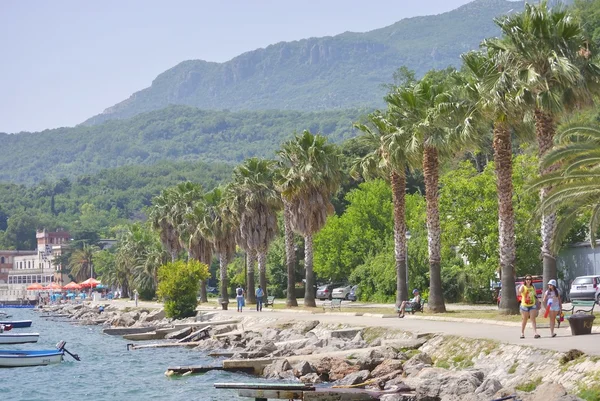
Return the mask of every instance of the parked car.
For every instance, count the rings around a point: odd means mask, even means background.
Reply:
[[[358,299],[357,295],[358,285],[353,285],[355,286],[352,286],[351,290],[348,295],[347,299],[354,302],[355,301]]]
[[[544,289],[544,285],[543,280],[541,276],[532,276],[532,283],[536,291],[536,295],[541,301],[541,297]],[[524,284],[524,278],[518,278],[515,284],[515,290],[517,294],[517,300],[520,304],[521,300],[521,295],[518,291],[520,286]],[[499,307],[501,299],[502,294],[502,290],[500,290],[497,300],[498,307]]]
[[[334,286],[334,284],[325,284],[327,285],[322,285],[317,288],[316,294],[316,298],[320,300],[327,300],[325,299],[331,300]]]
[[[350,285],[345,285],[347,286],[337,287],[339,288],[334,288],[332,292],[332,298],[348,299],[348,296],[351,290],[352,290],[352,286]]]
[[[582,276],[578,277],[572,282],[569,294],[571,300],[577,299],[578,300],[594,300],[600,303],[600,276],[596,275],[592,275],[588,276]]]

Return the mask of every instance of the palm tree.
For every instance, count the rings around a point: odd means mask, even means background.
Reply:
[[[174,220],[174,209],[176,201],[176,195],[172,188],[162,190],[162,193],[153,199],[149,217],[153,227],[160,235],[161,242],[170,255],[173,263],[176,260],[177,256],[182,249],[180,238],[177,228],[177,224]]]
[[[573,223],[578,216],[586,213],[590,215],[588,226],[590,243],[593,248],[596,242],[596,234],[600,224],[600,176],[598,172],[600,165],[600,126],[593,125],[569,128],[558,134],[556,139],[559,144],[544,156],[541,162],[542,168],[558,164],[560,168],[556,171],[545,174],[531,184],[531,189],[536,190],[545,187],[551,188],[538,208],[544,213],[558,213],[557,228],[552,239],[552,252],[558,252],[562,241],[568,233]]]
[[[516,255],[515,234],[515,221],[513,205],[512,158],[511,126],[517,119],[520,98],[517,94],[519,87],[514,78],[509,71],[500,67],[503,63],[502,54],[475,52],[470,52],[462,55],[466,71],[469,75],[464,83],[465,93],[467,101],[467,117],[463,126],[468,138],[474,135],[477,141],[482,135],[477,131],[478,121],[484,122],[491,120],[493,124],[493,143],[498,202],[498,214],[500,270],[503,295],[501,299],[500,310],[507,314],[518,314],[519,310],[514,283],[516,277],[515,264]]]
[[[226,311],[229,300],[228,293],[228,286],[227,265],[235,253],[236,241],[238,234],[237,222],[235,219],[235,215],[228,207],[227,201],[224,198],[224,190],[220,188],[216,188],[205,194],[203,202],[197,204],[186,217],[193,226],[197,227],[198,232],[197,235],[204,237],[212,243],[214,251],[217,253],[219,259],[220,275],[220,291],[222,303],[222,308]]]
[[[359,173],[366,179],[382,176],[389,179],[391,184],[394,209],[394,232],[396,279],[397,288],[396,293],[396,304],[399,305],[403,301],[408,299],[408,292],[406,256],[406,222],[405,217],[406,169],[408,165],[409,157],[407,153],[407,141],[409,137],[406,132],[395,128],[379,111],[369,115],[369,125],[355,124],[364,134],[361,138],[374,150],[356,161],[352,168],[352,175]]]
[[[74,251],[69,258],[70,272],[73,277],[78,281],[82,281],[87,279],[93,277],[93,259],[95,252],[100,251],[97,246],[84,243],[82,248]]]
[[[305,306],[315,307],[315,280],[313,268],[313,235],[325,225],[327,216],[333,213],[334,209],[330,199],[340,186],[341,178],[339,152],[336,146],[328,143],[326,138],[320,135],[313,135],[306,129],[301,135],[296,134],[294,139],[284,143],[278,154],[281,160],[282,169],[278,184],[283,198],[289,203],[290,211],[289,215],[291,226],[295,231],[304,236],[305,244],[305,269],[306,273]]]
[[[274,185],[275,162],[270,160],[250,158],[233,170],[233,181],[230,187],[233,201],[232,208],[236,213],[239,219],[239,240],[241,245],[248,253],[248,260],[252,263],[253,255],[257,255],[259,271],[259,282],[266,296],[267,291],[266,268],[266,259],[268,248],[277,235],[277,212],[281,209],[282,201]],[[248,294],[250,301],[254,300],[254,291],[253,280],[249,280],[248,287]],[[249,278],[253,268],[253,264],[249,263],[248,270]]]
[[[578,23],[565,9],[549,9],[546,0],[542,0],[539,4],[525,4],[524,12],[505,16],[495,21],[502,31],[502,38],[489,40],[483,43],[494,51],[506,53],[509,61],[506,67],[514,70],[524,83],[533,111],[540,159],[552,148],[556,122],[564,111],[571,107],[578,107],[590,101],[591,90],[597,88],[600,69],[591,61],[586,40]],[[557,276],[555,254],[552,250],[552,240],[554,236],[556,213],[543,213],[541,227],[543,267],[543,281],[547,282]],[[540,168],[540,174],[548,174],[557,169],[557,165]],[[542,204],[551,188],[541,188],[540,194]]]
[[[412,154],[422,154],[421,159],[426,191],[428,242],[430,273],[430,293],[428,303],[429,309],[435,313],[441,313],[446,311],[443,295],[441,279],[441,234],[439,214],[439,179],[440,155],[452,152],[449,131],[456,130],[457,124],[452,122],[452,95],[447,91],[451,88],[446,72],[433,72],[427,74],[420,82],[397,88],[385,97],[388,104],[388,116],[391,122],[401,130],[411,135],[407,142],[407,153]]]

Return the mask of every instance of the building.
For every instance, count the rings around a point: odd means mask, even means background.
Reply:
[[[596,241],[596,245],[593,249],[589,241],[588,242],[574,243],[562,249],[557,259],[557,264],[558,270],[564,274],[564,280],[570,283],[575,278],[579,276],[592,275],[600,275],[600,241]]]
[[[64,284],[67,277],[62,272],[62,266],[54,262],[63,254],[69,246],[70,237],[68,232],[64,231],[49,232],[45,230],[36,232],[37,249],[29,251],[0,251],[0,301],[13,301],[26,298],[35,299],[36,293],[26,290],[27,286],[36,283],[47,285],[52,282]]]

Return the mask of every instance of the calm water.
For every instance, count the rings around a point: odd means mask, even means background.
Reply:
[[[79,363],[66,354],[63,363],[54,365],[22,368],[0,369],[0,399],[15,401],[37,401],[58,400],[62,401],[103,400],[159,400],[163,401],[224,400],[251,400],[238,397],[236,390],[214,390],[213,382],[226,382],[259,381],[255,377],[218,371],[181,378],[168,378],[163,374],[168,366],[213,364],[217,361],[199,352],[188,349],[150,349],[127,351],[126,346],[128,342],[119,336],[102,335],[101,327],[77,326],[65,321],[54,321],[40,318],[38,313],[31,310],[5,309],[14,320],[29,319],[33,321],[32,327],[25,329],[13,329],[13,332],[37,332],[41,335],[37,344],[0,345],[4,349],[54,349],[55,344],[62,340],[67,341],[66,349],[81,356]]]

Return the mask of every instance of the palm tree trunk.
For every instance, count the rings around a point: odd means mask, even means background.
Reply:
[[[259,283],[264,293],[263,299],[267,300],[266,299],[267,295],[267,287],[266,268],[267,254],[266,250],[261,250],[257,252],[258,256],[258,260],[259,278]]]
[[[397,288],[396,295],[396,304],[400,305],[402,301],[408,300],[408,294],[407,271],[408,267],[406,264],[406,233],[405,210],[405,202],[406,180],[404,170],[402,173],[392,172],[390,179],[391,183],[394,211],[394,235],[395,253],[396,279]]]
[[[557,279],[556,257],[552,251],[552,242],[554,235],[556,224],[556,213],[546,214],[542,214],[541,229],[541,250],[543,261],[543,282],[546,283],[551,279]],[[552,148],[555,131],[554,122],[552,116],[536,108],[535,113],[535,120],[536,134],[538,142],[538,152],[540,158]],[[556,170],[559,167],[555,165],[545,169],[540,169],[540,174],[547,174]],[[540,190],[540,198],[542,202],[551,188],[547,187]]]
[[[220,281],[220,291],[222,302],[222,310],[228,310],[227,304],[229,303],[228,291],[228,287],[227,266],[228,262],[225,254],[219,253]]]
[[[286,306],[291,307],[297,307],[298,305],[295,294],[295,259],[294,236],[291,224],[291,212],[289,203],[284,199],[284,212],[283,216],[284,218],[285,240],[286,257],[287,273],[287,293]]]
[[[437,149],[430,147],[424,147],[423,169],[426,193],[427,215],[428,243],[430,274],[430,290],[428,304],[429,309],[434,313],[442,313],[446,312],[441,281],[441,233],[439,217],[439,201],[438,196],[439,174],[439,162]]]
[[[312,234],[307,234],[305,237],[305,260],[306,282],[304,302],[304,306],[311,307],[316,307],[315,296],[315,280],[313,266],[313,238]]]
[[[202,303],[207,303],[208,301],[206,285],[206,280],[200,280],[200,299]]]
[[[512,148],[510,132],[505,122],[496,122],[494,126],[494,138],[493,142],[498,200],[499,249],[500,265],[502,288],[502,294],[500,306],[500,312],[506,314],[519,314],[519,307],[516,296],[515,284],[515,264],[516,254],[514,224],[514,212],[512,200],[513,193],[512,172]]]
[[[246,299],[249,304],[256,304],[255,289],[255,271],[256,253],[253,251],[247,251],[247,278]]]

